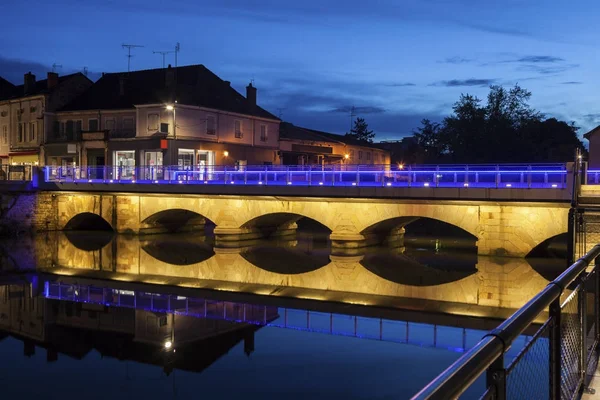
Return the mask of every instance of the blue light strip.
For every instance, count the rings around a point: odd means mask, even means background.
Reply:
[[[433,339],[433,343],[410,339],[409,332],[417,327],[432,327],[434,334],[439,326],[435,325],[373,318],[351,316],[343,314],[326,313],[295,309],[286,309],[278,308],[279,316],[275,321],[268,323],[263,319],[227,317],[222,311],[218,310],[220,305],[224,310],[228,304],[234,310],[243,311],[243,317],[246,317],[248,308],[250,315],[267,315],[267,306],[194,298],[188,298],[176,296],[133,291],[122,291],[115,289],[45,281],[44,286],[44,297],[48,299],[103,305],[109,307],[119,307],[202,318],[222,320],[238,323],[245,323],[260,326],[288,329],[305,332],[315,333],[405,344],[444,349],[455,352],[465,352],[470,347],[444,345]],[[314,317],[323,316],[331,321],[333,327],[334,318],[338,318],[336,322],[351,320],[355,329],[349,331],[328,329],[310,328],[310,315]],[[196,307],[203,304],[216,307],[217,312],[198,312],[187,310],[166,308],[154,306],[156,302],[162,301],[170,305],[182,301],[192,302]],[[397,328],[407,326],[407,338],[383,337],[383,324],[394,324]],[[356,326],[359,321],[368,321],[379,325],[379,335],[370,335],[358,332]],[[290,313],[306,322],[306,326],[290,324],[288,317]],[[444,327],[444,329],[452,329],[462,334],[463,342],[466,346],[466,330],[462,328]],[[148,295],[152,299],[150,307],[140,306],[138,299],[148,299]],[[117,302],[106,302],[106,294],[118,296]],[[121,295],[134,300],[132,304],[124,304]],[[515,356],[521,349],[515,348]]]

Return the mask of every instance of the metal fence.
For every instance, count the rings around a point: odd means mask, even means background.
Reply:
[[[444,187],[519,188],[565,188],[568,173],[566,164],[535,164],[467,165],[422,165],[418,166],[390,165],[355,165],[337,164],[335,165],[271,165],[231,166],[217,165],[199,166],[114,166],[94,167],[90,166],[70,167],[45,167],[44,174],[46,182],[111,183],[162,183],[184,183],[229,185],[234,184],[257,185],[287,185],[364,186]]]
[[[8,165],[4,164],[0,166],[0,181],[31,181],[32,179],[33,166],[29,165]]]
[[[600,245],[596,245],[524,306],[495,329],[483,337],[476,345],[417,394],[412,399],[456,399],[469,388],[485,372],[486,387],[480,398],[487,399],[573,399],[578,397],[589,382],[598,362],[598,353],[600,314],[600,258]],[[510,360],[507,353],[516,338],[526,330],[540,314],[549,311],[549,316],[527,344],[516,357]]]

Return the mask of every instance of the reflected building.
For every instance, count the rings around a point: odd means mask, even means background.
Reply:
[[[131,295],[131,291],[115,290],[103,291],[98,299],[98,293],[84,293],[87,297],[70,301],[60,300],[61,295],[67,298],[77,297],[84,292],[73,285],[56,290],[57,284],[46,281],[41,291],[36,286],[37,278],[33,278],[34,283],[9,284],[0,286],[0,339],[12,336],[23,341],[25,357],[33,355],[38,347],[46,350],[48,362],[56,361],[61,354],[80,360],[94,350],[103,356],[159,366],[168,374],[175,369],[197,372],[202,371],[243,341],[243,351],[249,355],[254,349],[254,334],[262,325],[221,318],[200,318],[176,313],[182,310],[175,307],[168,312],[160,310],[160,305],[150,310],[134,307],[120,307],[111,300]],[[187,308],[187,312],[194,311],[222,316],[235,315],[235,303],[213,302],[209,306],[197,304]],[[278,317],[276,307],[263,307],[259,312],[266,324]]]

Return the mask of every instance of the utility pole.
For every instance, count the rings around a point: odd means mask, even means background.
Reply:
[[[61,68],[62,68],[62,65],[54,63],[53,62],[52,68],[52,72],[56,72],[56,69]]]
[[[131,57],[133,57],[131,54],[131,53],[132,48],[141,47],[145,47],[142,45],[126,44],[122,44],[122,48],[127,48],[128,50],[128,56],[127,54],[128,60],[128,73],[130,70],[130,65]]]
[[[175,53],[175,51],[153,51],[153,54],[161,54],[162,56],[162,68],[165,68],[165,58],[166,54]]]

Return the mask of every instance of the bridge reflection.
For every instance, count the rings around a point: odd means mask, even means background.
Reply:
[[[563,262],[547,260],[542,263],[542,276],[526,259],[496,258],[404,248],[381,248],[359,255],[332,255],[326,246],[303,238],[256,243],[243,248],[213,248],[206,237],[174,235],[169,236],[151,235],[141,237],[116,235],[107,243],[100,241],[95,249],[79,244],[64,233],[57,232],[35,238],[35,251],[38,270],[58,275],[100,278],[119,281],[148,283],[181,287],[296,298],[407,309],[415,311],[490,318],[504,318],[543,288],[553,276],[558,275],[564,267]]]

